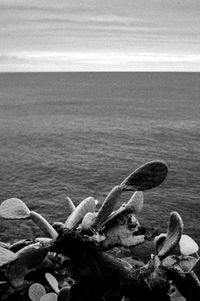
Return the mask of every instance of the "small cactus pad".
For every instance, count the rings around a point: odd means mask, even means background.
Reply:
[[[93,197],[89,197],[85,199],[76,207],[76,208],[68,218],[65,223],[66,228],[71,229],[77,226],[82,222],[82,220],[86,213],[90,212],[94,212],[96,207],[95,200]]]
[[[43,295],[40,299],[40,301],[57,301],[57,294],[55,293],[49,293],[45,295]]]
[[[2,266],[11,262],[15,261],[17,259],[17,255],[11,251],[5,248],[1,247],[0,248],[0,266]]]
[[[102,205],[99,211],[95,222],[95,226],[96,228],[100,228],[101,226],[112,212],[114,209],[121,195],[122,191],[122,187],[118,185],[118,186],[113,187],[113,188],[107,196]]]
[[[67,196],[65,199],[66,201],[66,207],[67,215],[69,216],[75,209],[76,208],[73,202],[70,197]]]
[[[163,182],[166,177],[168,172],[168,168],[165,162],[163,161],[152,161],[143,165],[138,168],[125,179],[121,184],[123,186],[124,190],[130,190],[134,191],[141,190],[146,190],[151,189],[159,185]]]
[[[184,257],[179,260],[179,265],[184,272],[189,272],[194,268],[198,261],[198,259],[192,256],[182,256]]]
[[[8,273],[8,277],[10,282],[15,287],[17,287],[23,284],[25,275],[26,275],[29,270],[30,269],[38,265],[43,261],[46,256],[48,252],[48,247],[39,243],[35,243],[27,246],[23,248],[16,253],[17,259],[16,261],[12,263],[9,267]]]
[[[0,216],[1,216],[6,219],[24,219],[29,218],[30,212],[28,208],[25,204],[24,202],[17,198],[10,198],[1,203],[0,208]]]
[[[58,282],[55,277],[51,274],[49,273],[45,273],[45,277],[49,284],[56,293],[60,293],[58,292],[60,291],[58,286]]]
[[[143,207],[144,201],[143,192],[141,191],[136,191],[132,196],[126,205],[126,208],[132,208],[135,213],[137,213],[141,212]]]
[[[165,257],[176,247],[180,240],[182,233],[183,229],[183,225],[182,220],[180,216],[177,212],[172,212],[170,216],[170,217],[167,234],[166,238],[162,247],[158,254],[158,256],[162,259]]]
[[[36,283],[32,284],[29,288],[28,292],[29,298],[33,301],[40,301],[41,297],[46,294],[46,291],[44,287],[39,283]]]
[[[70,287],[66,287],[68,286],[64,287],[60,290],[60,291],[58,295],[58,301],[69,301],[71,300],[71,296]]]
[[[184,234],[185,235],[182,235],[179,243],[180,249],[181,254],[184,255],[190,255],[198,252],[199,248],[196,242],[189,236]]]

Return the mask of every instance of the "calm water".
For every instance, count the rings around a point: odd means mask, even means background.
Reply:
[[[0,74],[0,202],[8,198],[15,197],[21,198],[30,208],[43,214],[50,222],[57,221],[64,221],[66,215],[65,198],[68,194],[76,204],[91,194],[101,202],[113,186],[119,183],[131,172],[141,164],[154,159],[163,159],[168,163],[169,173],[165,182],[159,187],[145,193],[145,206],[140,218],[143,222],[159,228],[165,231],[170,212],[176,210],[180,213],[183,219],[185,232],[189,234],[200,243],[200,102],[200,74],[196,73],[34,73],[22,74]],[[40,232],[33,225],[31,221],[5,221],[0,218],[0,237],[3,242],[15,238],[34,237]],[[122,200],[129,200],[130,194],[126,193]]]

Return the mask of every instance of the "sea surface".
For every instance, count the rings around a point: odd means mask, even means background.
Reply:
[[[88,196],[94,196],[101,203],[113,186],[118,184],[135,169],[146,162],[159,159],[165,160],[169,168],[167,179],[158,187],[144,192],[145,204],[139,220],[146,225],[155,227],[164,232],[166,231],[170,212],[178,210],[183,220],[185,233],[190,234],[200,245],[200,73],[12,73],[0,73],[0,203],[9,198],[16,197],[22,199],[30,209],[40,213],[51,222],[58,221],[64,222],[67,216],[65,196],[69,196],[77,204]],[[5,242],[23,238],[32,238],[42,234],[31,221],[6,221],[0,218],[0,240]],[[124,194],[121,202],[127,201],[131,196],[130,192]]]

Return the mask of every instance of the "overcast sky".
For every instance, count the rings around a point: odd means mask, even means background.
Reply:
[[[165,71],[200,71],[200,0],[82,0],[0,0],[0,71],[120,71],[152,71],[156,70]]]

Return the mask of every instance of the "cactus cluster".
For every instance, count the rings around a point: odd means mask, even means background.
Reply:
[[[193,270],[199,261],[198,246],[193,239],[183,233],[183,223],[180,215],[176,212],[171,213],[168,226],[167,233],[158,234],[155,230],[142,226],[139,221],[137,216],[143,207],[144,197],[142,191],[154,188],[162,183],[166,176],[168,171],[166,163],[162,161],[152,161],[141,166],[133,172],[119,184],[113,187],[98,210],[98,201],[93,197],[85,198],[76,208],[70,197],[65,198],[68,215],[64,223],[59,222],[52,225],[38,213],[29,209],[23,201],[17,198],[12,198],[2,202],[0,206],[0,216],[5,219],[31,219],[43,232],[46,237],[39,237],[33,240],[26,239],[10,244],[0,242],[0,292],[1,300],[15,300],[16,296],[22,300],[42,301],[59,300],[74,300],[70,289],[75,281],[70,273],[70,257],[54,252],[54,244],[62,235],[63,231],[75,232],[83,237],[87,237],[89,241],[96,243],[103,253],[115,247],[131,247],[141,244],[147,240],[152,240],[155,246],[155,252],[147,264],[141,268],[149,270],[152,266],[156,271],[162,267],[171,282],[170,275],[173,275],[171,285],[176,293],[168,293],[171,298],[178,292],[182,290],[176,279],[190,273],[194,279]],[[132,197],[117,209],[117,203],[124,191],[133,191]],[[126,268],[132,271],[135,267],[124,261]],[[200,288],[198,277],[195,282]],[[176,248],[176,255],[172,254]],[[71,247],[66,244],[66,249]],[[101,300],[110,300],[105,298]],[[78,252],[82,252],[81,248]]]

